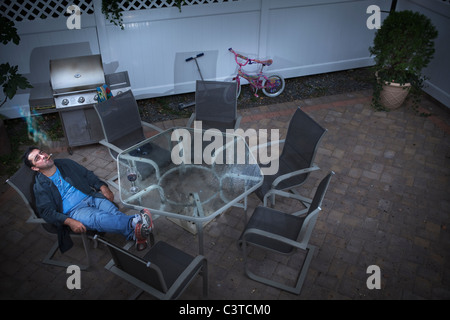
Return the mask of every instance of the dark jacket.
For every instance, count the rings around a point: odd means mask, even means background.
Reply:
[[[51,179],[41,173],[37,173],[35,180],[34,191],[36,208],[39,216],[49,223],[55,225],[58,229],[58,233],[59,247],[61,252],[65,252],[73,246],[69,235],[70,229],[62,223],[69,217],[63,213],[63,205],[61,196],[57,188],[53,183]],[[73,186],[87,195],[98,197],[104,197],[99,191],[101,186],[106,184],[97,177],[93,172],[88,170],[81,165],[70,159],[55,159],[54,162],[64,179]]]

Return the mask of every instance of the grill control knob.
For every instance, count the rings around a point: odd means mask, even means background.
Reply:
[[[85,98],[83,97],[79,97],[78,102],[80,103],[84,103],[85,102]]]
[[[67,99],[63,99],[62,102],[63,105],[68,105],[69,104],[69,100]]]

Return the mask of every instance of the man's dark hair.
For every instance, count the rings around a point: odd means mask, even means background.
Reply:
[[[33,163],[28,159],[29,154],[34,150],[37,149],[39,150],[39,148],[35,146],[30,146],[25,152],[22,157],[22,159],[25,165],[29,167],[29,168],[33,167]]]

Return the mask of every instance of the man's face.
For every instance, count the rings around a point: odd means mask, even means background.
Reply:
[[[28,160],[33,164],[32,169],[38,171],[42,169],[46,169],[51,168],[54,164],[53,159],[49,159],[49,155],[43,151],[42,151],[38,149],[35,149],[30,152],[28,156]]]

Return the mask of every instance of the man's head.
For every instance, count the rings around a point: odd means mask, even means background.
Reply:
[[[38,171],[48,169],[54,166],[54,163],[52,159],[49,159],[49,155],[43,151],[38,148],[39,147],[31,146],[33,147],[29,147],[22,157],[23,159],[24,164],[33,170]]]

